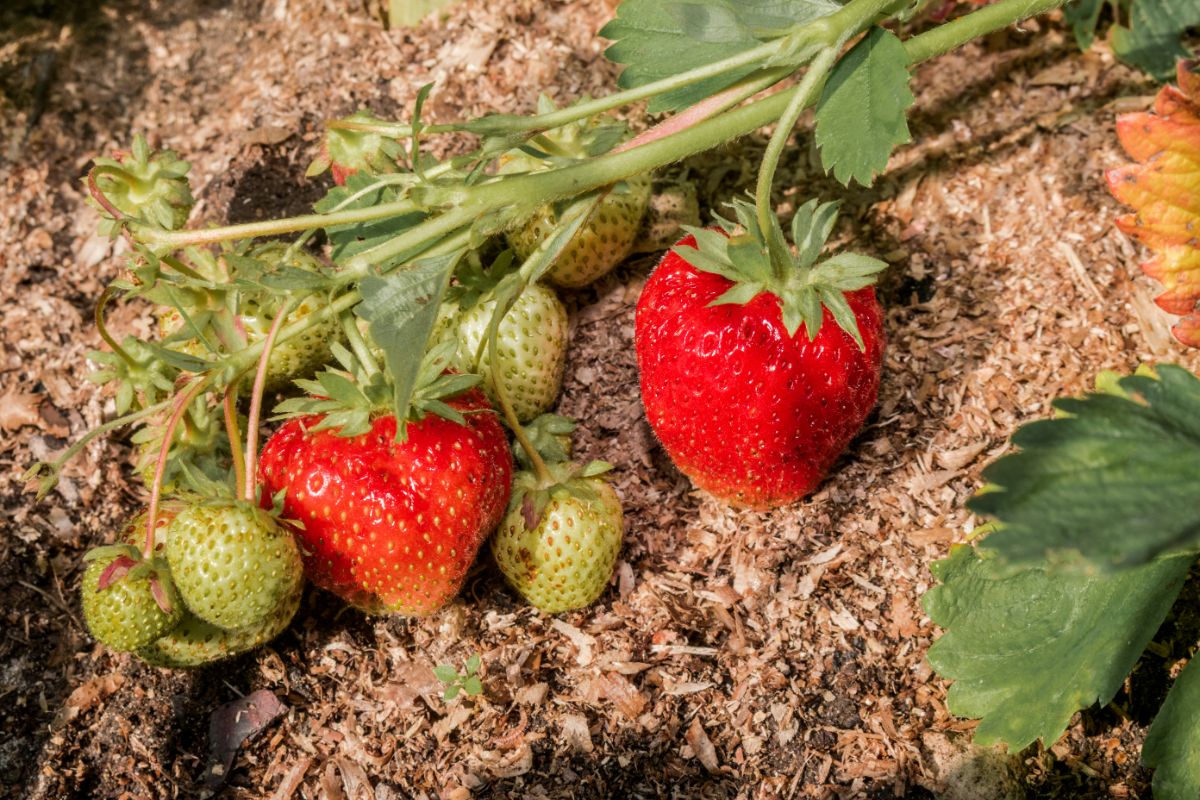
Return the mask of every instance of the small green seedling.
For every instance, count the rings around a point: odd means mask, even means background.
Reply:
[[[435,677],[446,686],[442,696],[445,701],[453,700],[461,691],[470,696],[476,696],[482,694],[482,683],[477,673],[481,663],[480,655],[474,654],[465,662],[463,674],[458,673],[450,664],[439,665],[434,670]]]

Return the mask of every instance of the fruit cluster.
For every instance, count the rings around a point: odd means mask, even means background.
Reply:
[[[650,180],[643,177],[608,187],[549,258],[543,243],[558,229],[560,208],[545,204],[503,236],[458,252],[453,277],[442,285],[416,374],[396,377],[391,369],[393,344],[376,336],[378,318],[337,306],[349,279],[299,238],[156,250],[130,238],[136,255],[119,289],[154,303],[158,324],[156,339],[114,341],[102,322],[108,291],[96,316],[111,351],[92,355],[101,368],[93,379],[116,386],[119,411],[144,423],[132,437],[151,502],[114,544],[91,551],[81,596],[88,626],[97,640],[161,666],[197,666],[261,645],[287,627],[299,604],[304,577],[366,611],[424,615],[438,610],[456,594],[488,537],[498,568],[515,591],[549,614],[593,603],[609,582],[622,538],[621,504],[603,476],[608,465],[570,463],[571,421],[547,413],[558,400],[567,353],[568,313],[553,286],[582,287],[610,271],[634,249],[650,201]],[[192,204],[186,165],[172,153],[151,151],[139,137],[132,152],[104,160],[86,179],[107,233],[129,236],[128,222],[141,219],[167,229],[182,229]],[[375,154],[351,156],[335,125],[315,169],[330,168],[338,185],[396,173],[398,151],[381,137],[366,137]],[[547,161],[584,157],[595,137],[611,135],[613,126],[580,123],[543,138],[553,155],[510,154],[501,167],[511,174],[541,169]],[[279,396],[278,425],[260,451],[257,442],[264,397]],[[399,391],[407,394],[403,413],[396,414]],[[505,424],[515,435],[516,467]]]
[[[532,198],[473,222],[463,191],[587,166],[626,138],[625,126],[589,117],[558,125],[475,161],[423,162],[417,150],[419,118],[407,132],[415,141],[408,158],[392,127],[362,113],[332,124],[311,174],[330,169],[336,185],[317,207],[329,248],[313,248],[314,227],[287,221],[196,232],[184,230],[192,201],[185,163],[138,140],[132,151],[99,162],[86,181],[109,235],[127,237],[132,253],[129,272],[101,296],[96,321],[110,350],[94,354],[97,382],[114,384],[120,418],[97,432],[131,421],[150,503],[116,544],[92,550],[82,590],[85,615],[95,638],[163,666],[195,666],[254,647],[283,631],[298,607],[304,579],[372,613],[431,614],[456,596],[485,541],[500,572],[518,594],[547,614],[581,608],[595,601],[610,582],[623,537],[622,509],[603,464],[571,461],[572,421],[550,414],[560,392],[568,347],[568,313],[555,288],[585,287],[637,250],[661,250],[676,242],[650,278],[636,310],[636,348],[648,421],[673,461],[696,485],[737,506],[772,507],[794,502],[815,488],[874,407],[882,357],[882,316],[870,285],[883,262],[845,252],[819,260],[836,219],[836,204],[805,203],[793,216],[790,249],[776,217],[738,200],[734,219],[700,229],[694,192],[635,174],[556,203]],[[103,324],[106,303],[119,294],[152,302],[159,323],[154,340],[114,339]],[[432,206],[463,228],[412,246]],[[273,433],[258,447],[265,398],[276,398]],[[39,466],[45,492],[61,463]],[[268,236],[299,228],[307,231],[291,242]]]

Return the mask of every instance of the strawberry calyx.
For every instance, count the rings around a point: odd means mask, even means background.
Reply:
[[[187,177],[190,165],[171,150],[153,150],[142,135],[137,135],[131,151],[114,153],[114,158],[96,158],[93,167],[84,180],[88,191],[87,202],[101,211],[100,232],[113,237],[120,231],[124,221],[136,221],[169,230],[177,230],[184,226],[194,203]]]
[[[313,177],[329,170],[337,186],[344,185],[349,176],[359,172],[375,175],[394,173],[398,171],[404,148],[398,141],[381,133],[378,126],[385,124],[367,110],[361,110],[347,117],[327,123],[319,153],[306,171],[306,177]]]
[[[327,369],[317,374],[315,379],[294,381],[310,396],[285,400],[274,408],[274,420],[319,415],[323,418],[311,430],[334,430],[338,436],[350,438],[368,433],[375,418],[394,413],[394,386],[386,373],[364,365],[347,349],[338,342],[330,347],[334,357],[343,369]],[[448,371],[458,347],[455,338],[447,338],[426,352],[419,368],[405,421],[417,422],[430,413],[463,425],[466,421],[463,413],[444,402],[478,385],[481,376]],[[402,437],[404,428],[398,424],[397,435]]]
[[[532,470],[521,470],[514,475],[508,513],[518,509],[527,531],[538,527],[548,504],[553,497],[565,495],[587,502],[598,502],[600,498],[595,487],[596,482],[604,480],[603,476],[612,469],[612,465],[602,461],[594,461],[582,466],[576,463],[547,463],[545,467],[548,474],[544,477]]]
[[[792,237],[796,251],[789,249],[776,216],[771,214],[772,229],[764,232],[758,222],[754,205],[741,200],[732,202],[737,222],[717,217],[718,229],[683,227],[693,237],[694,245],[685,240],[672,250],[696,269],[720,275],[735,284],[708,305],[746,304],[765,291],[780,299],[783,324],[789,336],[795,336],[802,324],[810,341],[815,339],[822,324],[824,309],[828,309],[836,323],[863,349],[864,345],[854,314],[846,300],[845,293],[861,289],[874,283],[879,272],[886,268],[886,262],[856,253],[841,252],[818,261],[837,220],[838,202],[819,203],[814,198],[797,209],[792,221]]]
[[[526,438],[547,465],[568,462],[571,454],[571,435],[577,427],[576,421],[566,417],[546,412],[522,427]],[[513,447],[515,458],[526,469],[534,469],[533,461],[522,446]]]
[[[160,610],[168,616],[174,613],[174,604],[171,598],[174,592],[170,571],[166,561],[162,556],[154,556],[146,560],[136,546],[124,542],[93,548],[84,555],[84,562],[107,561],[96,584],[96,590],[102,592],[110,589],[123,580],[147,580],[153,597]]]

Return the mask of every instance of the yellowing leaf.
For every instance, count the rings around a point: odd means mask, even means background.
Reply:
[[[1106,176],[1111,193],[1136,211],[1115,221],[1119,229],[1149,247],[1156,254],[1142,265],[1143,272],[1163,284],[1165,291],[1156,298],[1156,303],[1167,312],[1184,317],[1171,329],[1178,340],[1188,346],[1200,347],[1200,159],[1200,74],[1192,72],[1193,62],[1179,62],[1177,87],[1166,86],[1158,95],[1153,111],[1120,116],[1117,123],[1117,135],[1124,149],[1137,163],[1110,170]]]

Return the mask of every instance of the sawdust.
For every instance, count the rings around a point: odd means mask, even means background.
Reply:
[[[691,488],[656,445],[642,418],[632,344],[634,304],[653,260],[636,259],[594,288],[569,294],[573,343],[561,411],[581,420],[578,455],[612,462],[629,525],[616,583],[593,609],[549,620],[517,602],[489,567],[479,566],[457,602],[428,620],[368,619],[310,591],[294,626],[268,648],[220,667],[191,674],[156,671],[92,645],[72,615],[82,552],[108,539],[141,498],[120,436],[87,446],[43,505],[22,492],[19,473],[111,415],[111,400],[86,381],[86,352],[101,345],[90,320],[97,295],[122,263],[108,242],[97,238],[77,182],[89,160],[144,132],[190,159],[199,202],[192,224],[305,211],[326,185],[301,178],[323,120],[363,107],[402,117],[425,82],[436,84],[427,113],[433,120],[532,108],[540,90],[561,101],[610,90],[615,74],[593,34],[611,13],[611,3],[470,0],[415,30],[386,31],[365,5],[324,0],[187,0],[125,9],[89,5],[46,19],[29,12],[0,39],[0,113],[9,160],[0,173],[0,291],[3,295],[0,474],[6,520],[0,550],[5,632],[1,645],[0,792],[34,798],[200,797],[210,713],[236,696],[267,688],[289,707],[285,716],[237,757],[226,793],[233,798],[698,797],[929,798],[950,780],[946,744],[973,727],[945,710],[945,687],[922,660],[934,632],[918,602],[932,581],[927,565],[977,524],[962,506],[1019,422],[1047,415],[1051,398],[1085,390],[1096,371],[1165,358],[1200,367],[1169,340],[1136,267],[1140,254],[1110,224],[1117,211],[1099,176],[1122,159],[1111,134],[1114,112],[1140,103],[1150,88],[1104,53],[1076,54],[1060,29],[1028,25],[917,69],[913,139],[874,188],[842,191],[818,173],[805,132],[785,159],[777,200],[786,207],[815,195],[846,198],[838,241],[887,259],[888,350],[879,409],[826,484],[810,500],[771,514],[728,510]],[[1053,753],[1032,749],[1015,762],[1038,798],[1148,797],[1148,776],[1136,759],[1148,719],[1135,688],[1125,718],[1100,709],[1082,714]],[[679,168],[696,179],[706,209],[749,187],[765,138],[754,135]],[[484,695],[445,702],[431,668],[481,654]],[[118,331],[148,331],[145,309],[127,306],[113,317]]]

